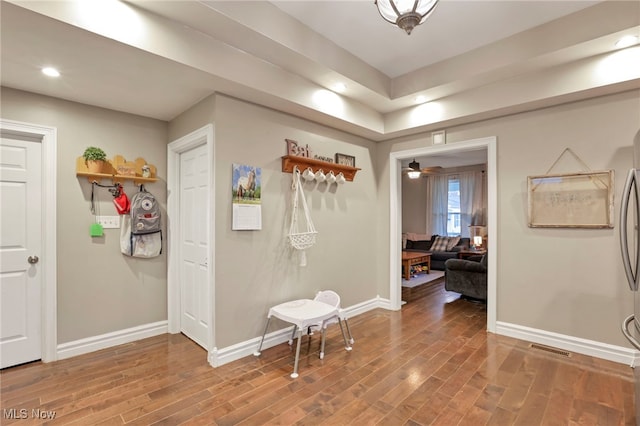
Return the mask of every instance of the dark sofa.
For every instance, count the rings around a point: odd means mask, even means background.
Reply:
[[[449,259],[458,259],[458,252],[464,249],[469,249],[470,245],[470,238],[460,238],[460,241],[450,251],[431,251],[432,247],[438,235],[433,235],[430,240],[418,240],[420,241],[410,240],[406,240],[406,247],[403,251],[412,252],[426,252],[431,253],[431,269],[440,270],[445,271],[445,262]]]
[[[483,255],[479,261],[456,259],[450,259],[445,262],[445,290],[459,293],[464,296],[479,300],[486,301],[487,297],[487,255]]]

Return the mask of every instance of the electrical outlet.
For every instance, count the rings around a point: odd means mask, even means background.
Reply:
[[[120,228],[120,217],[118,216],[97,216],[96,221],[103,226],[104,229],[115,228]]]

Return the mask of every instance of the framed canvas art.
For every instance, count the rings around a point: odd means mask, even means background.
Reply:
[[[606,171],[582,172],[565,174],[553,174],[528,177],[528,227],[590,228],[613,228],[614,202],[614,170]]]

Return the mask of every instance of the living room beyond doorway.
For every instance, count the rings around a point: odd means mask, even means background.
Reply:
[[[408,232],[418,232],[422,234],[434,234],[428,228],[426,217],[427,213],[427,200],[428,194],[426,188],[419,189],[416,195],[407,195],[409,185],[420,186],[417,182],[428,179],[432,174],[428,173],[418,179],[409,179],[403,171],[413,161],[419,163],[421,169],[438,170],[445,174],[457,172],[474,167],[485,173],[486,185],[486,238],[482,241],[490,246],[489,251],[495,251],[497,244],[492,245],[492,234],[495,234],[497,204],[496,200],[497,184],[496,173],[497,149],[495,136],[443,145],[432,146],[390,153],[391,189],[390,197],[392,214],[390,220],[392,255],[390,261],[391,265],[390,302],[392,309],[399,309],[403,297],[401,283],[402,263],[398,254],[402,249],[402,234]],[[487,317],[487,330],[495,332],[496,322],[496,298],[495,260],[489,259]],[[418,215],[411,217],[409,213],[411,209],[422,212]]]

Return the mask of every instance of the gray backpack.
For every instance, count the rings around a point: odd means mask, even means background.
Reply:
[[[140,191],[133,196],[131,200],[131,206],[129,215],[123,215],[123,221],[121,229],[121,250],[123,254],[134,257],[149,258],[159,256],[162,252],[161,210],[159,204],[153,195],[146,191],[143,186]]]
[[[161,231],[161,213],[159,204],[152,194],[143,189],[132,197],[130,210],[131,222],[131,233],[134,235],[142,235],[154,233]]]

